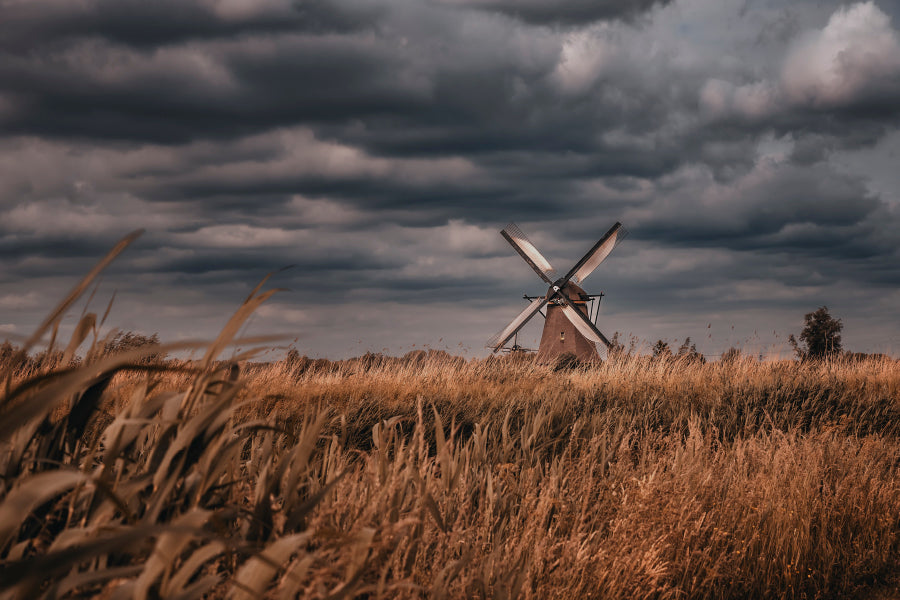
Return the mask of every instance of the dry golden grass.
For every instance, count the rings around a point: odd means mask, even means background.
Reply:
[[[142,351],[91,359],[78,366],[16,374],[16,356],[0,367],[5,383],[0,410],[0,597],[231,598],[419,598],[607,598],[854,597],[895,584],[900,565],[900,367],[893,361],[679,363],[628,357],[587,370],[554,371],[519,360],[345,362],[302,371],[295,363],[247,364],[237,382],[218,358],[264,293],[257,289],[199,361],[141,364]],[[70,304],[68,297],[42,328],[49,331]]]
[[[454,596],[599,597],[714,597],[773,596],[804,597],[852,595],[900,570],[900,370],[893,361],[810,363],[741,361],[728,364],[671,363],[632,358],[588,370],[555,373],[523,362],[475,361],[462,365],[431,364],[293,374],[283,364],[255,371],[247,380],[261,410],[288,423],[327,408],[335,414],[330,430],[333,453],[349,457],[353,475],[339,483],[333,505],[316,512],[321,527],[345,531],[368,527],[379,533],[410,516],[416,518],[415,533],[404,543],[379,548],[383,580],[411,580],[430,596],[438,585]]]

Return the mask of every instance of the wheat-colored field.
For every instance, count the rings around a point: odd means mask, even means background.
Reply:
[[[86,286],[75,290],[19,350],[3,353],[0,378],[0,597],[231,598],[593,598],[896,597],[900,564],[900,366],[890,359],[815,362],[735,360],[708,363],[623,356],[591,368],[554,370],[517,357],[465,361],[427,353],[401,360],[370,356],[337,364],[296,358],[266,365],[244,361],[240,375],[221,357],[245,319],[267,295],[256,290],[197,361],[159,359],[162,346],[106,354],[91,335],[100,325],[89,313],[58,357],[35,362],[24,352],[49,331]]]
[[[2,487],[0,491],[0,587],[17,597],[105,594],[109,597],[509,597],[721,598],[728,597],[850,597],[895,584],[900,560],[900,369],[894,361],[761,363],[751,360],[703,364],[628,357],[591,369],[555,371],[520,360],[449,361],[439,356],[380,364],[355,360],[316,367],[288,362],[248,366],[235,382],[226,363],[200,365],[178,361],[142,365],[114,356],[70,369],[59,368],[14,379],[2,402]]]

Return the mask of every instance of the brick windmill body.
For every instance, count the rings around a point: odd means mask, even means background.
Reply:
[[[536,314],[546,305],[545,322],[536,361],[544,364],[553,363],[565,354],[573,354],[580,362],[600,362],[597,343],[604,352],[611,344],[595,325],[596,312],[592,320],[588,305],[594,299],[599,300],[604,294],[589,294],[579,285],[609,254],[612,250],[625,236],[626,232],[620,223],[616,223],[565,276],[557,279],[555,270],[514,223],[509,225],[500,233],[549,286],[546,296],[522,296],[531,302],[506,328],[489,340],[488,345],[497,353]]]
[[[600,357],[594,342],[587,339],[566,316],[562,304],[552,301],[547,304],[545,322],[536,359],[538,363],[545,364],[553,363],[561,356],[565,354],[573,354],[580,362],[598,362]],[[580,286],[571,283],[562,290],[576,310],[589,316],[588,303],[592,298]]]

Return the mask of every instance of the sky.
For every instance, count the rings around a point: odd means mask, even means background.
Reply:
[[[597,325],[608,336],[617,331],[647,350],[657,338],[679,344],[687,335],[711,357],[734,345],[767,356],[788,355],[787,335],[801,331],[804,314],[824,305],[843,322],[846,349],[900,354],[900,127],[900,4],[886,0],[851,3],[804,0],[0,0],[0,336],[25,336],[116,241],[137,227],[147,231],[106,273],[88,309],[101,313],[115,292],[108,325],[174,340],[212,338],[265,274],[292,265],[269,280],[280,291],[250,320],[246,334],[285,333],[303,355],[340,358],[371,351],[398,354],[427,346],[469,356],[485,356],[484,342],[526,306],[521,296],[546,292],[538,278],[498,233],[507,223],[516,221],[559,272],[565,272],[617,220],[630,234],[583,285],[589,293],[605,292]],[[518,343],[535,347],[542,328],[538,318],[523,331]]]

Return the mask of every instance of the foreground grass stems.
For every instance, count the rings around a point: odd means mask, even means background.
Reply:
[[[469,598],[606,598],[853,597],[896,582],[900,562],[900,371],[894,361],[681,363],[628,356],[591,369],[552,371],[521,360],[461,360],[429,355],[412,360],[354,360],[330,364],[245,362],[236,380],[232,363],[218,360],[248,315],[271,294],[257,287],[198,361],[141,361],[160,347],[109,356],[89,350],[81,364],[70,361],[103,321],[84,315],[58,366],[27,373],[20,370],[21,353],[0,366],[4,384],[0,413],[0,597],[228,598]],[[79,284],[31,342],[37,345],[88,286]]]

